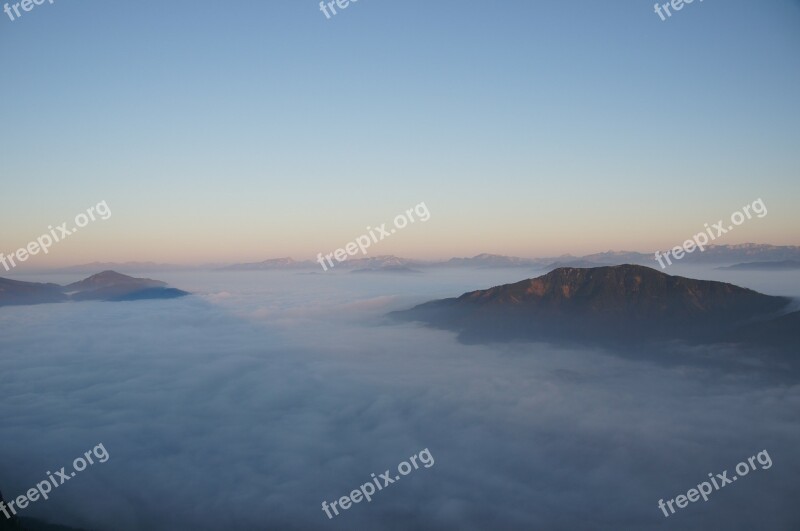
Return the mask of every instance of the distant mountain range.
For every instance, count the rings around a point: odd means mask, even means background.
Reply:
[[[800,261],[796,260],[782,260],[784,261],[766,262],[752,262],[740,263],[729,266],[720,267],[717,269],[724,270],[761,271],[775,271],[798,270],[800,269]]]
[[[446,261],[432,264],[438,266],[461,267],[496,268],[521,267],[535,267],[539,266],[544,262],[540,259],[524,258],[483,253],[470,258],[452,258]]]
[[[49,273],[68,273],[84,274],[99,271],[117,270],[142,273],[149,272],[160,272],[186,270],[197,268],[172,264],[149,262],[137,262],[96,262],[45,270]]]
[[[271,270],[299,269],[312,267],[315,263],[311,261],[295,261],[294,259],[286,257],[287,258],[281,258],[265,260],[260,262],[234,264],[217,268],[220,271],[248,271]]]
[[[389,273],[412,274],[421,273],[420,270],[411,268],[406,266],[385,266],[381,267],[372,267],[352,270],[351,273],[357,274],[372,273]]]
[[[491,268],[526,268],[538,271],[546,271],[563,267],[597,267],[610,265],[635,264],[653,267],[657,265],[653,253],[644,253],[632,251],[608,251],[582,256],[563,255],[557,257],[525,258],[484,253],[471,257],[458,257],[437,261],[408,259],[391,255],[381,255],[357,258],[351,257],[342,262],[334,262],[333,270],[344,270],[365,269],[370,271],[386,268],[407,268],[416,269],[449,267],[486,269]],[[303,270],[322,270],[320,264],[314,260],[295,260],[289,257],[262,260],[258,262],[236,263],[227,265],[211,264],[192,266],[147,262],[103,263],[98,262],[40,271],[51,273],[89,273],[100,270],[114,270],[139,273],[194,270],[242,271]],[[749,244],[709,246],[704,252],[697,251],[687,254],[680,260],[679,264],[703,264],[726,265],[748,262],[800,261],[800,246],[781,246],[747,243]]]
[[[800,329],[794,326],[800,313],[784,315],[792,299],[765,295],[727,283],[697,280],[669,275],[648,267],[628,264],[593,268],[560,268],[539,277],[511,284],[466,293],[457,298],[432,301],[405,311],[393,312],[390,316],[401,320],[422,322],[431,326],[456,331],[464,342],[501,342],[518,340],[585,343],[606,345],[643,344],[656,341],[675,340],[698,343],[742,342],[789,348],[800,347]]]
[[[778,261],[800,261],[800,246],[776,246],[765,244],[755,244],[750,243],[737,245],[714,245],[707,247],[705,251],[701,252],[697,250],[684,256],[678,263],[683,264],[734,264],[738,262],[751,262],[759,260],[766,264]],[[597,267],[610,265],[635,264],[653,267],[657,264],[653,253],[645,253],[625,251],[609,251],[578,257],[556,260],[549,264],[543,269],[548,270],[556,269],[560,267]],[[761,270],[768,270],[767,266]]]
[[[681,261],[689,260],[698,263],[730,263],[764,261],[800,260],[800,246],[778,246],[763,244],[745,243],[747,244],[732,245],[710,246],[703,252],[696,251],[686,255]]]
[[[371,272],[379,270],[391,270],[404,271],[413,267],[423,267],[429,265],[429,262],[401,258],[391,255],[379,255],[379,256],[359,258],[350,258],[342,262],[334,261],[334,267],[328,269],[339,270],[359,270]],[[260,262],[236,264],[218,268],[219,271],[255,271],[278,270],[290,270],[307,269],[322,270],[320,264],[314,261],[297,261],[287,257],[285,258],[271,259]]]
[[[342,262],[335,262],[333,270],[352,269],[365,269],[371,271],[384,268],[407,268],[416,269],[450,267],[487,269],[492,268],[524,268],[547,271],[561,267],[597,267],[610,265],[631,264],[650,266],[657,266],[653,253],[645,253],[630,251],[610,251],[578,257],[569,255],[540,258],[524,258],[484,253],[471,257],[459,257],[438,261],[431,261],[408,259],[390,255],[361,258],[350,258]],[[765,244],[742,244],[735,245],[710,246],[703,252],[696,251],[685,255],[680,264],[734,264],[739,262],[791,260],[800,261],[800,246],[776,246]],[[296,261],[290,258],[281,258],[252,263],[235,264],[218,269],[229,271],[278,270],[285,269],[320,269],[320,264],[312,260]]]
[[[184,291],[168,287],[165,282],[142,278],[135,278],[112,271],[105,271],[66,286],[49,283],[24,282],[0,278],[0,306],[23,305],[73,301],[97,300],[104,301],[129,301],[147,299],[164,299],[180,297],[189,294]]]

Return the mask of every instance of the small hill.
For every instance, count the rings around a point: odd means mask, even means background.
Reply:
[[[22,305],[61,302],[68,300],[68,296],[63,293],[63,287],[56,284],[48,284],[18,281],[4,278],[0,278],[0,306],[9,305]]]
[[[113,271],[104,271],[77,282],[64,286],[51,284],[24,282],[0,278],[0,306],[37,304],[59,302],[92,300],[107,301],[128,301],[150,299],[168,299],[188,295],[188,292],[168,287],[166,283],[151,279],[130,277]]]

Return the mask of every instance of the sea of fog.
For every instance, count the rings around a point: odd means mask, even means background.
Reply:
[[[378,274],[270,272],[198,272],[147,274],[195,294],[183,299],[118,303],[87,302],[0,308],[0,487],[6,499],[15,498],[101,442],[110,456],[107,462],[94,464],[21,514],[93,530],[201,530],[426,529],[449,530],[800,529],[800,507],[796,502],[800,464],[800,388],[794,378],[765,378],[757,371],[725,371],[713,366],[656,363],[644,351],[640,359],[592,349],[566,349],[544,344],[463,345],[453,333],[386,321],[385,313],[418,303],[537,275],[525,269],[439,270],[415,274]],[[656,503],[672,498],[765,449],[774,465],[758,469],[666,518]],[[800,296],[799,273],[736,273],[685,266],[672,268],[669,273],[727,281],[771,294]],[[422,467],[331,519],[320,508],[363,484],[427,448],[434,466]],[[71,282],[80,275],[32,276],[18,280]]]

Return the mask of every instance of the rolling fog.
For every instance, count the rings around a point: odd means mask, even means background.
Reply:
[[[787,529],[800,527],[800,510],[794,502],[796,479],[800,471],[800,387],[791,375],[777,382],[758,373],[653,362],[644,352],[641,361],[597,350],[564,349],[544,344],[462,345],[453,333],[387,322],[385,313],[421,302],[537,275],[520,270],[432,271],[419,274],[171,273],[149,275],[196,294],[185,299],[123,303],[78,303],[0,308],[0,488],[9,500],[101,442],[111,457],[106,463],[94,465],[21,513],[59,523],[98,530],[335,529]],[[671,499],[766,448],[774,466],[751,474],[666,518],[656,505],[660,498]],[[426,447],[435,459],[435,466],[419,469],[329,521],[320,504],[335,500]],[[667,273],[724,280],[772,294],[800,296],[798,273],[732,273],[675,267]],[[35,276],[19,280],[67,282],[79,278]]]

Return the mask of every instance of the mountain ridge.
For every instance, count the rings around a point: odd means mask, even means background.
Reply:
[[[151,299],[165,299],[186,296],[188,292],[168,287],[165,282],[149,279],[132,277],[108,270],[64,286],[51,283],[24,282],[0,277],[0,306],[13,306],[93,300],[100,301],[125,301]]]
[[[336,267],[343,269],[363,267],[380,267],[384,263],[388,266],[427,267],[515,268],[531,267],[537,270],[547,270],[562,267],[595,267],[628,263],[650,266],[656,265],[654,254],[634,251],[609,251],[578,256],[568,254],[552,257],[521,257],[487,253],[482,253],[469,257],[452,257],[448,259],[434,260],[411,259],[389,255],[379,255],[372,257],[350,258],[342,262],[336,262]],[[316,269],[321,266],[314,260],[296,260],[290,257],[278,257],[260,261],[228,264],[208,264],[182,265],[148,262],[95,262],[73,266],[28,270],[33,273],[87,273],[98,270],[123,270],[140,273],[166,271],[210,270],[221,271],[244,271],[298,269]],[[739,244],[707,246],[705,251],[688,254],[681,260],[681,264],[734,264],[739,262],[796,260],[800,261],[800,246],[779,246],[768,244],[745,243]]]
[[[635,343],[674,339],[697,342],[717,342],[731,339],[737,326],[776,316],[790,305],[791,299],[766,295],[728,283],[673,276],[645,266],[626,264],[591,268],[560,268],[538,277],[466,293],[454,298],[431,301],[390,315],[396,319],[422,322],[431,326],[457,331],[462,339],[482,341],[536,340],[594,342],[606,344]]]

